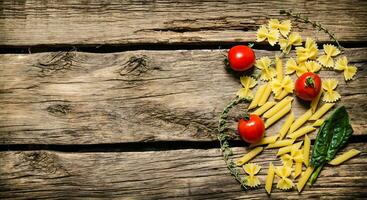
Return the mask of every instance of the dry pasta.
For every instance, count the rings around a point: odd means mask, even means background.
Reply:
[[[334,68],[337,70],[344,71],[344,77],[346,81],[351,80],[355,75],[357,71],[357,67],[353,65],[349,65],[348,62],[347,58],[345,55],[337,60]]]
[[[321,126],[324,122],[324,119],[319,119],[315,121],[312,126],[317,127]]]
[[[250,187],[255,187],[259,185],[260,185],[260,181],[258,177],[254,175],[256,175],[260,170],[262,168],[258,165],[253,163],[249,163],[243,166],[244,171],[249,175],[245,177],[245,184]]]
[[[274,143],[277,140],[278,136],[279,135],[272,135],[274,136],[263,137],[258,143],[252,144],[250,145],[250,149],[251,148],[262,145]]]
[[[291,167],[285,166],[281,166],[276,168],[275,172],[280,178],[280,179],[277,184],[277,188],[282,190],[286,190],[291,188],[292,186],[293,188],[293,183],[291,179],[287,178],[291,175],[292,168],[291,170]]]
[[[291,109],[291,103],[290,103],[287,105],[278,112],[271,117],[266,120],[265,124],[265,128],[267,128],[273,124],[288,113]]]
[[[250,160],[254,158],[257,155],[262,152],[264,148],[262,147],[257,147],[255,148],[242,157],[236,161],[236,165],[239,166],[241,166],[246,163]]]
[[[336,104],[334,103],[326,103],[322,105],[309,119],[310,120],[316,120],[323,116],[326,112],[327,112]]]
[[[311,109],[310,109],[307,111],[296,120],[294,122],[291,126],[290,129],[290,133],[292,133],[300,127],[311,117],[312,113]]]
[[[279,94],[279,95],[275,97],[275,99],[280,100],[282,99],[289,94],[286,90],[282,90]]]
[[[286,139],[284,140],[277,141],[274,143],[270,144],[265,148],[276,148],[281,147],[288,146],[293,144],[295,140],[291,139]]]
[[[249,109],[255,108],[258,104],[258,103],[266,88],[266,85],[261,85],[257,91],[254,98],[253,99],[250,104],[248,108]]]
[[[279,140],[283,139],[287,133],[290,127],[294,120],[294,115],[292,111],[285,121],[281,128],[279,132]]]
[[[271,192],[272,186],[274,178],[275,173],[275,169],[273,164],[270,161],[269,166],[269,167],[265,182],[265,189],[269,195]]]
[[[286,106],[288,106],[286,105],[294,99],[292,97],[288,97],[286,98],[285,98],[279,102],[269,110],[268,111],[264,113],[263,117],[268,118],[269,118],[278,112],[283,108]]]
[[[255,114],[259,116],[266,112],[268,110],[277,103],[274,102],[267,102],[253,112],[251,113],[254,114]]]
[[[320,90],[320,91],[316,98],[315,98],[311,101],[310,108],[311,106],[312,113],[315,113],[316,110],[320,100],[320,98],[323,92],[323,90]]]
[[[298,192],[301,192],[305,185],[312,173],[314,169],[310,166],[309,166],[302,175],[297,184],[297,188]]]
[[[315,128],[311,126],[306,126],[304,127],[303,127],[292,133],[287,136],[287,137],[295,140],[300,137],[306,134],[315,130]]]
[[[302,170],[302,162],[296,162],[295,165],[294,178],[296,178],[301,174]]]
[[[282,61],[277,55],[275,59],[276,73],[276,78],[280,80],[284,79],[283,78],[282,65]]]
[[[272,84],[268,83],[267,82],[266,87],[258,103],[258,106],[261,106],[265,104],[269,97],[271,93],[271,85]]]
[[[294,148],[299,149],[301,146],[303,142],[304,141],[299,141],[301,142],[298,142],[292,145],[283,147],[281,148],[279,148],[277,155],[278,156],[291,152],[292,149]]]
[[[346,161],[359,154],[360,152],[361,151],[354,149],[352,149],[347,152],[346,152],[330,161],[329,164],[334,165],[338,165]]]
[[[310,152],[311,142],[310,138],[306,135],[305,136],[304,141],[303,154],[304,159],[303,161],[304,163],[308,168],[309,164],[309,156]]]

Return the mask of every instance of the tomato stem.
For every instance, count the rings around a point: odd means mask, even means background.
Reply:
[[[310,87],[315,88],[315,82],[313,78],[312,77],[308,77],[307,79],[306,77],[306,81],[305,84],[306,82],[306,87]]]

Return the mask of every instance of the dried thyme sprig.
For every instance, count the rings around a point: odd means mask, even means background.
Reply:
[[[329,35],[329,36],[337,45],[340,51],[343,51],[344,49],[345,48],[341,46],[339,42],[336,38],[334,33],[330,32],[327,28],[323,27],[319,22],[310,21],[308,17],[305,17],[301,16],[298,12],[297,14],[292,12],[293,11],[280,10],[280,14],[285,15],[286,15],[293,18],[297,21],[304,23],[306,23],[311,24],[314,28],[318,28],[319,31],[322,31]]]
[[[218,129],[219,134],[218,136],[218,140],[219,140],[223,158],[231,175],[233,175],[235,179],[239,182],[242,187],[246,190],[247,188],[245,184],[244,180],[242,180],[240,176],[240,172],[236,165],[231,158],[229,157],[233,155],[233,152],[229,145],[228,138],[229,140],[228,132],[228,128],[226,124],[227,119],[230,111],[233,107],[243,102],[249,102],[252,100],[249,98],[240,98],[236,97],[236,98],[229,102],[220,115]]]

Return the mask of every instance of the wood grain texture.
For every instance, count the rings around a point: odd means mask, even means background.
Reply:
[[[217,50],[183,50],[179,51],[139,51],[105,54],[81,53],[75,52],[45,53],[25,55],[0,55],[0,144],[85,144],[150,141],[185,141],[216,140],[216,132],[218,116],[227,103],[235,96],[235,92],[241,87],[237,78],[226,71],[222,62],[224,52]],[[348,83],[344,82],[342,74],[331,71],[321,71],[321,78],[336,78],[340,81],[338,89],[342,96],[341,104],[347,106],[357,136],[366,134],[366,107],[367,85],[366,62],[367,48],[347,49],[346,54],[358,68],[357,79]],[[294,100],[293,109],[296,116],[300,115],[309,107]],[[281,124],[280,121],[266,132],[270,135],[277,133]],[[275,52],[267,51],[255,51],[258,57],[266,55],[273,56]],[[241,104],[232,115],[231,121],[247,106]]]
[[[6,0],[1,2],[0,21],[0,45],[17,46],[48,45],[81,45],[100,46],[106,44],[120,45],[175,44],[193,44],[197,45],[214,43],[235,42],[246,42],[255,40],[255,33],[259,25],[265,24],[268,18],[282,18],[279,13],[280,9],[292,10],[321,23],[334,32],[341,41],[350,42],[367,41],[367,35],[366,31],[367,25],[367,2],[355,0],[340,0],[331,2],[327,0],[317,1],[297,0],[277,1],[273,0],[265,2],[254,0],[244,2],[236,1],[214,1],[210,0],[200,1],[189,0],[179,3],[175,1],[119,1],[115,0],[110,2],[94,0],[90,1],[74,0],[52,1],[38,1],[30,0],[16,1]],[[296,23],[293,30],[302,31],[303,35],[318,37],[319,41],[328,41],[326,34],[318,33],[312,26]]]
[[[275,166],[281,165],[280,161],[275,157],[276,149],[267,150],[253,160],[262,167],[259,176],[262,184],[259,189],[252,190],[245,192],[240,189],[239,185],[228,173],[218,149],[199,150],[194,148],[185,150],[163,151],[131,152],[90,153],[63,153],[47,151],[0,152],[0,198],[25,199],[51,199],[64,198],[68,199],[83,198],[94,198],[155,199],[177,198],[182,199],[264,199],[268,198],[264,188],[264,182],[269,161],[273,162]],[[318,198],[333,199],[350,199],[358,197],[362,198],[367,196],[367,145],[363,143],[348,144],[347,149],[356,148],[362,151],[361,155],[348,161],[340,166],[332,167],[325,167],[315,185],[311,188],[306,186],[300,196],[295,190],[283,192],[275,188],[278,178],[274,182],[271,197],[277,199],[299,199]],[[245,148],[236,148],[237,157],[245,152]]]

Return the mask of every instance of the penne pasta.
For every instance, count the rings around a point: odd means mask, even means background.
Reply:
[[[279,92],[279,95],[275,96],[275,99],[280,100],[284,98],[284,97],[288,95],[288,92],[284,90],[282,90],[280,94]]]
[[[271,89],[271,85],[272,84],[268,83],[267,82],[266,87],[258,103],[258,106],[261,106],[265,104],[268,99],[270,95],[272,90]]]
[[[304,142],[303,153],[304,161],[303,161],[306,166],[308,167],[309,165],[309,156],[310,152],[311,142],[310,138],[306,135],[305,134]]]
[[[304,127],[303,127],[292,133],[287,136],[287,137],[295,140],[300,137],[306,134],[315,130],[315,128],[311,126],[306,126]]]
[[[316,120],[320,118],[321,117],[332,108],[335,104],[336,103],[326,103],[322,105],[308,120]]]
[[[260,116],[265,112],[270,109],[270,108],[276,104],[275,102],[266,102],[266,103],[261,106],[261,107],[257,109],[253,112],[250,114],[255,114],[259,116]]]
[[[263,137],[258,143],[252,144],[249,146],[251,148],[262,145],[274,143],[277,140],[278,136],[279,135],[272,135],[274,136]]]
[[[296,162],[295,165],[294,178],[296,178],[301,174],[302,170],[302,162]]]
[[[320,90],[319,95],[318,93],[317,97],[312,100],[310,105],[312,113],[315,113],[316,110],[320,100],[320,98],[323,92],[323,90]]]
[[[255,95],[255,96],[251,102],[248,108],[249,109],[251,109],[257,107],[258,103],[266,88],[266,83],[265,85],[261,85],[258,89]]]
[[[335,158],[328,163],[331,165],[338,165],[344,162],[361,153],[361,151],[354,149],[352,149]]]
[[[269,127],[284,116],[291,110],[291,103],[290,103],[287,105],[278,112],[271,117],[266,120],[265,124],[265,128],[268,128]]]
[[[269,166],[269,167],[265,182],[265,189],[269,195],[271,192],[272,186],[274,178],[275,172],[275,168],[274,166],[270,161]]]
[[[291,139],[288,139],[284,140],[277,141],[274,143],[270,144],[265,148],[276,148],[280,147],[289,146],[293,144],[295,140]]]
[[[324,119],[319,119],[315,121],[312,126],[317,127],[321,126],[324,122]]]
[[[295,148],[295,149],[299,149],[301,146],[303,142],[304,141],[301,141],[292,145],[283,147],[278,150],[277,156],[278,156],[291,152],[291,150]]]
[[[297,184],[298,193],[299,192],[301,192],[304,187],[306,183],[310,177],[314,169],[310,166],[309,166],[302,175]]]
[[[289,98],[285,98],[279,102],[264,114],[263,117],[268,118],[269,118],[278,112],[283,108],[286,106],[288,106],[286,105],[294,99],[291,97],[287,97]]]
[[[257,155],[262,152],[264,148],[262,147],[257,147],[253,149],[245,155],[236,161],[236,165],[239,166],[241,166],[246,163],[252,159]]]
[[[277,79],[281,80],[283,79],[282,64],[282,60],[277,56],[276,55],[275,59],[276,75]]]
[[[308,110],[296,120],[294,122],[291,126],[290,129],[290,133],[292,133],[300,127],[311,117],[312,113],[311,109]]]
[[[282,140],[284,138],[288,131],[290,127],[294,120],[294,115],[292,111],[290,114],[283,124],[279,132],[279,140]]]

